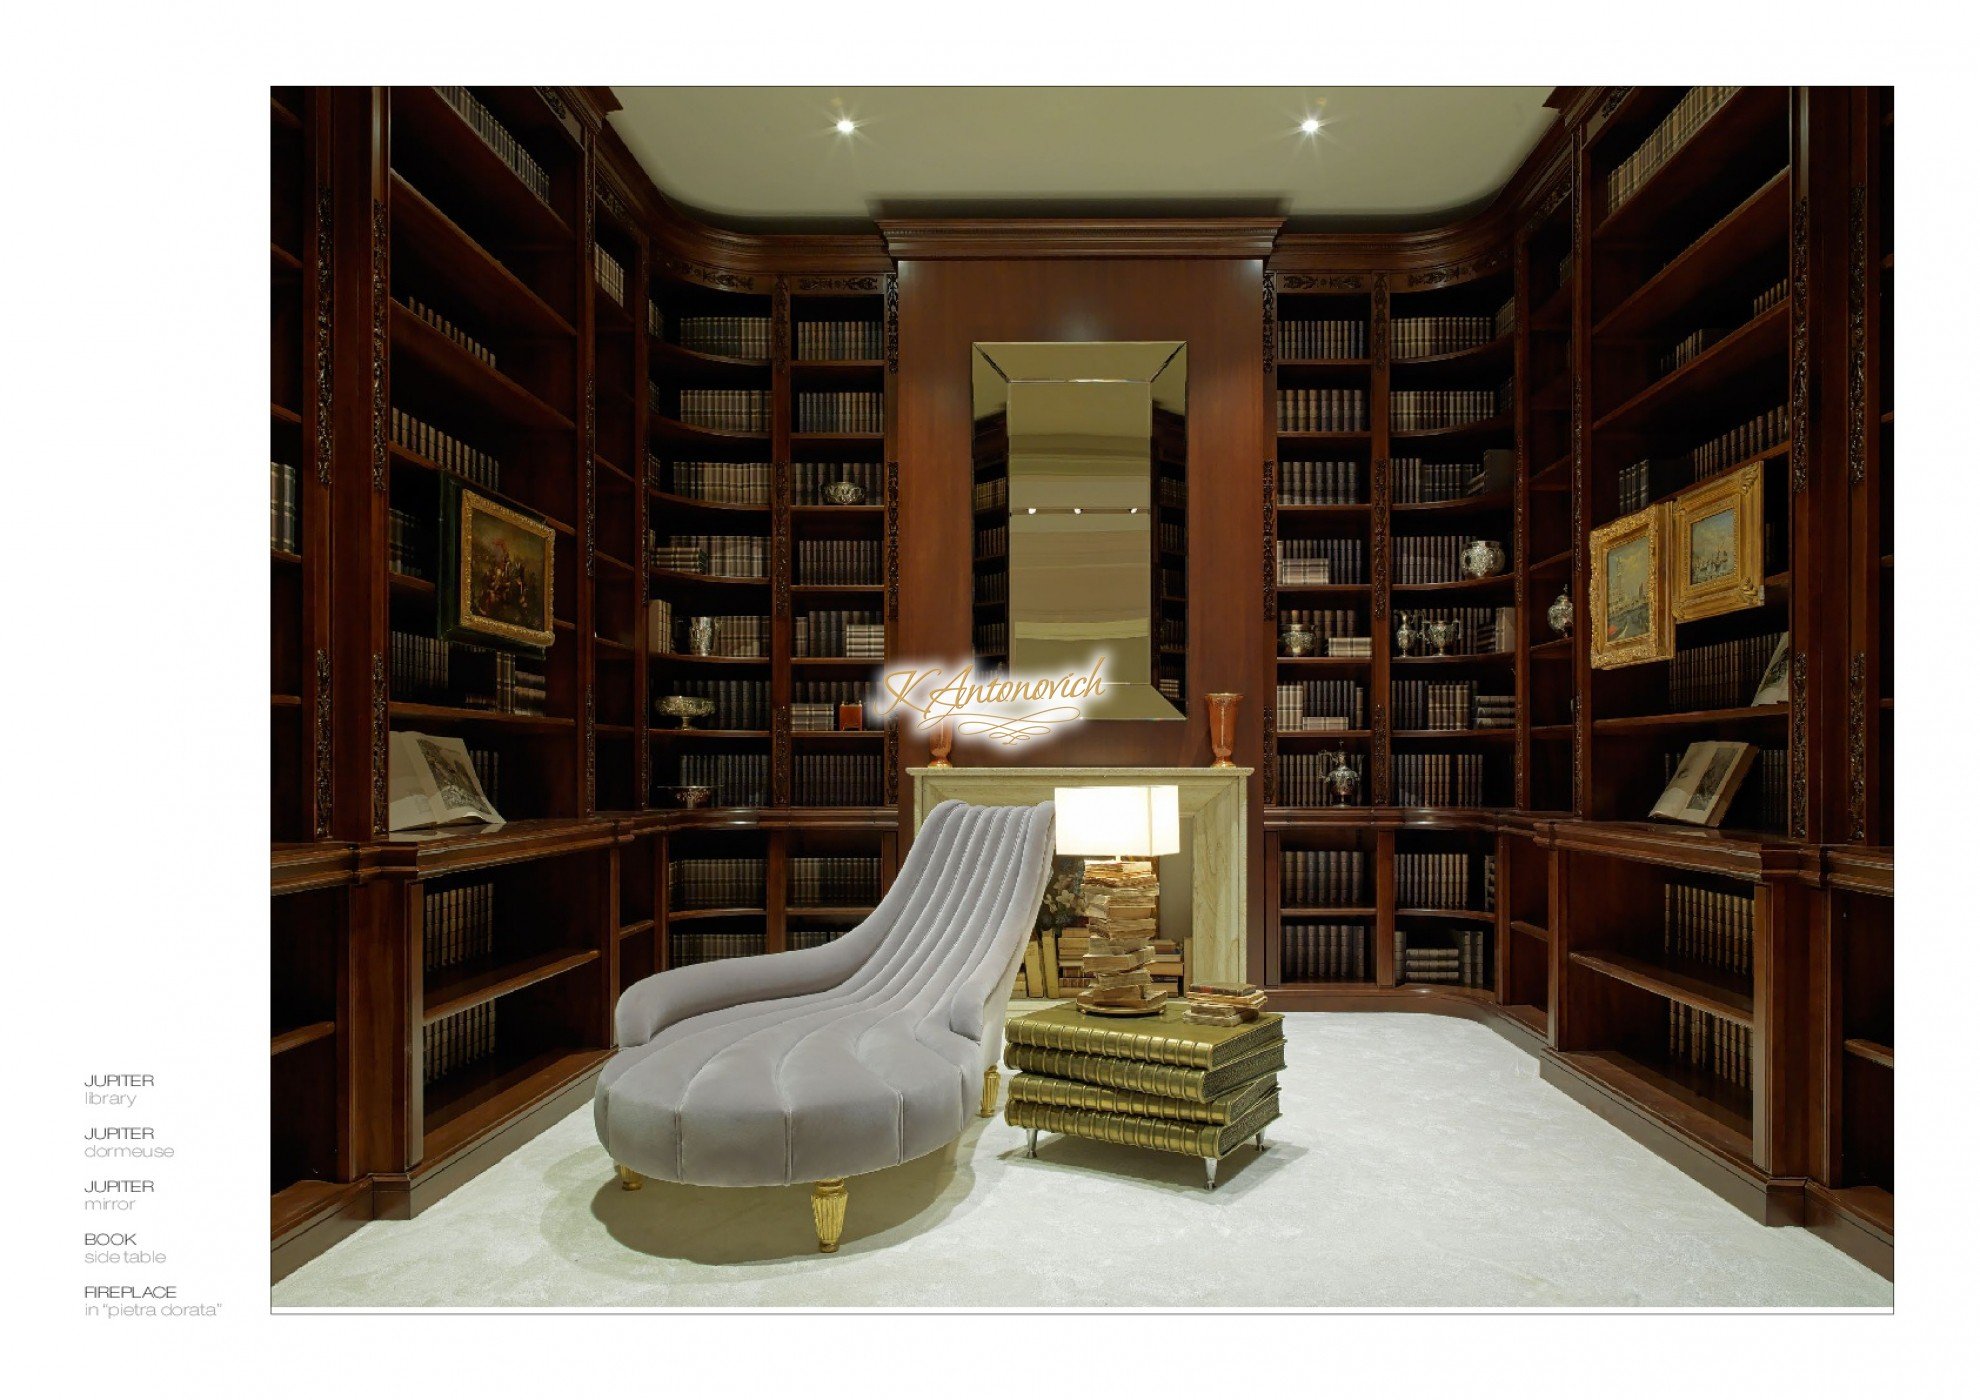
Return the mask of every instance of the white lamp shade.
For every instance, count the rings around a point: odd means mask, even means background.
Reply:
[[[1180,852],[1178,787],[1172,785],[1061,787],[1054,790],[1056,849],[1060,855],[1096,857],[1152,857]]]

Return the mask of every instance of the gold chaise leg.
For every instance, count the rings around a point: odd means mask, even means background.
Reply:
[[[979,1118],[992,1118],[996,1113],[999,1085],[999,1069],[994,1065],[985,1070]]]
[[[836,1252],[844,1224],[847,1202],[847,1194],[844,1179],[833,1179],[818,1182],[814,1187],[811,1201],[820,1252]]]
[[[636,1191],[642,1188],[644,1183],[642,1177],[632,1169],[622,1164],[617,1164],[616,1168],[622,1189],[628,1191]]]

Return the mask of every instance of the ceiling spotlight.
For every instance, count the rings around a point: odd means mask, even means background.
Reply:
[[[854,133],[857,125],[855,121],[848,117],[840,117],[835,124],[836,130],[843,135],[850,135]]]
[[[1035,515],[1037,512],[1037,507],[1027,507],[1027,515]]]
[[[1302,133],[1310,136],[1316,134],[1321,126],[1320,120],[1316,117],[1309,116],[1302,121],[1299,128]]]
[[[1072,507],[1072,513],[1076,515],[1082,514],[1082,508],[1078,507]]]

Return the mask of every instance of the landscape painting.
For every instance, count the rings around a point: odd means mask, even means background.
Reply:
[[[1694,586],[1712,583],[1733,576],[1738,566],[1738,510],[1728,508],[1693,521],[1689,533],[1689,583]]]
[[[1607,591],[1606,638],[1612,644],[1650,636],[1652,620],[1652,591],[1654,584],[1650,543],[1647,537],[1640,537],[1611,549],[1607,559],[1606,575]]]
[[[1662,503],[1592,530],[1589,610],[1597,625],[1590,640],[1590,664],[1598,670],[1667,659],[1673,654],[1675,640],[1664,559],[1669,521]]]

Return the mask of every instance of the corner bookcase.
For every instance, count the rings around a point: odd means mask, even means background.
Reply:
[[[623,986],[674,964],[829,941],[877,905],[898,864],[894,733],[838,717],[875,680],[897,606],[890,425],[892,268],[877,238],[702,245],[618,144],[591,95],[563,88],[273,89],[271,544],[274,610],[272,865],[275,1269],[285,1273],[368,1218],[410,1215],[582,1100],[614,1042],[612,1009]],[[440,496],[454,478],[552,527],[554,642],[540,659],[438,642]],[[475,832],[386,832],[387,741],[402,729],[462,738],[506,825]],[[717,713],[688,730],[653,709],[671,694],[713,699]],[[753,873],[751,897],[711,899],[722,871]],[[689,641],[689,617],[723,618],[712,647]],[[852,479],[865,491],[857,505],[820,495],[825,483]],[[684,806],[682,785],[713,786],[712,802]],[[846,646],[848,618],[871,628]],[[748,343],[718,344],[747,321]]]
[[[1478,1016],[1541,1054],[1545,1076],[1764,1220],[1804,1221],[1875,1267],[1891,1270],[1892,648],[1891,102],[1888,90],[1617,88],[1570,95],[1564,129],[1463,259],[1425,268],[1349,240],[1283,235],[1265,274],[1267,419],[1276,446],[1265,497],[1266,613],[1277,638],[1296,619],[1320,635],[1311,655],[1267,658],[1264,983],[1282,1008],[1348,1009],[1407,1003]],[[1677,625],[1674,659],[1603,671],[1588,659],[1589,532],[1692,486],[1755,471],[1765,503],[1764,593],[1751,608]],[[1712,830],[1650,823],[1647,813],[1689,742],[1724,738],[1752,742],[1760,753],[1726,822]],[[1484,579],[1417,581],[1445,535],[1500,542],[1507,566]],[[1466,628],[1441,657],[1421,642],[1423,626],[1467,607],[1508,609],[1484,645]],[[1350,420],[1309,427],[1300,390],[1349,390]],[[1786,638],[1787,699],[1754,704],[1760,672]],[[1513,474],[1445,469],[1496,448],[1513,448]],[[1324,779],[1343,751],[1361,779],[1344,805]],[[1564,633],[1547,613],[1564,596],[1574,613]]]

